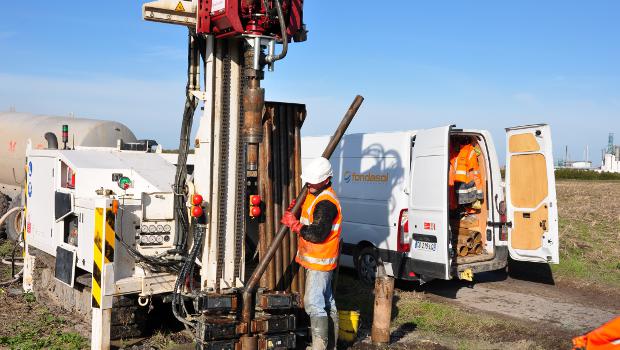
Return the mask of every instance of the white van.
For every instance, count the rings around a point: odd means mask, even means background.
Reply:
[[[379,257],[396,278],[424,282],[434,279],[470,278],[473,273],[502,269],[506,266],[508,256],[515,260],[545,263],[559,263],[559,252],[557,207],[550,128],[544,124],[507,128],[506,180],[504,185],[500,172],[500,166],[493,141],[487,130],[456,129],[453,125],[425,130],[384,133],[349,134],[345,136],[330,159],[334,169],[333,186],[341,202],[343,212],[342,251],[341,266],[354,267],[363,281],[371,284]],[[460,136],[468,136],[477,143],[481,152],[478,158],[482,177],[484,195],[475,230],[481,233],[483,251],[474,255],[460,256],[455,252],[454,219],[451,226],[448,198],[449,150],[451,141]],[[302,163],[318,156],[329,140],[329,136],[319,137],[303,137],[302,142]]]

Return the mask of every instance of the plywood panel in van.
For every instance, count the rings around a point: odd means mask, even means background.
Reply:
[[[533,212],[526,212],[516,211],[514,214],[514,220],[511,238],[511,244],[514,249],[531,250],[539,249],[542,245],[542,236],[547,231],[548,223],[548,208],[546,204]]]
[[[528,152],[535,152],[540,150],[540,146],[537,141],[535,136],[530,133],[525,133],[523,134],[518,134],[510,136],[509,141],[509,150],[511,153]]]
[[[510,173],[510,185],[511,201],[513,206],[519,208],[536,208],[548,195],[548,183],[546,167],[546,160],[543,154],[535,153],[537,154],[524,154],[512,155],[510,159],[511,164]]]

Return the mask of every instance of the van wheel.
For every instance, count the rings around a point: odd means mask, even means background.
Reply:
[[[377,257],[376,252],[374,247],[366,247],[361,250],[357,256],[356,267],[359,279],[367,286],[374,286],[375,279],[376,275],[377,261]]]

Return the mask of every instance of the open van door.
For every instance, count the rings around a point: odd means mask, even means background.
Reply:
[[[537,124],[507,128],[506,185],[506,204],[508,232],[508,243],[510,255],[515,260],[536,262],[559,263],[559,249],[558,216],[550,127],[545,124]]]
[[[447,233],[448,235],[448,184],[449,162],[449,140],[450,126],[418,131],[413,146],[411,160],[409,205],[408,214],[408,227],[411,234],[412,244],[409,256],[413,259],[413,270],[424,280],[429,280],[434,278],[449,279],[449,252]]]

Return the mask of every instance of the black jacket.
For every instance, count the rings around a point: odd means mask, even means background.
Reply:
[[[338,214],[338,209],[333,203],[327,200],[320,200],[315,206],[313,214],[313,222],[309,225],[303,225],[300,231],[300,235],[307,241],[314,243],[321,243],[325,241],[331,232],[333,222],[336,218]],[[319,193],[315,194],[318,196]]]

